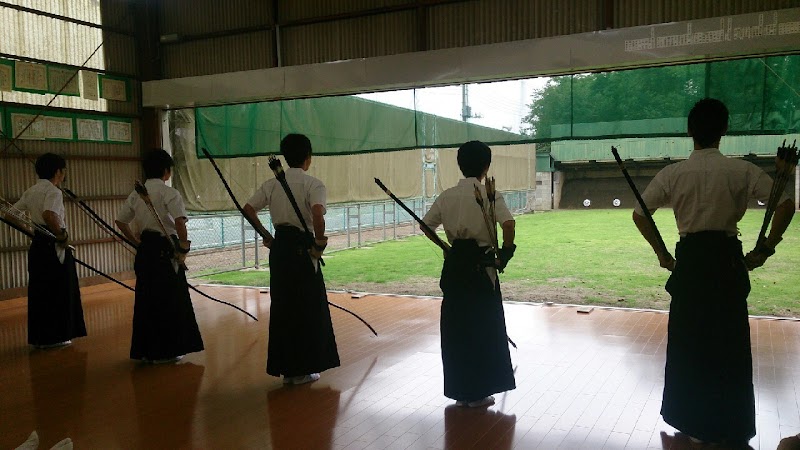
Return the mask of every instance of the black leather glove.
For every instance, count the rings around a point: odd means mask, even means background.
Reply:
[[[172,238],[175,248],[175,258],[180,268],[186,269],[185,261],[191,247],[191,240],[180,240],[173,234]]]
[[[497,257],[498,261],[497,266],[498,269],[503,270],[507,265],[514,255],[516,249],[516,245],[512,244],[511,246],[504,246],[500,248],[497,252]]]
[[[67,230],[63,227],[59,233],[55,235],[55,243],[63,247],[67,247],[69,242],[69,236]]]
[[[775,249],[769,247],[762,242],[756,245],[755,249],[748,253],[745,257],[745,264],[748,270],[751,271],[763,265],[770,256],[774,255]]]
[[[316,238],[313,243],[309,252],[312,257],[317,259],[321,258],[323,253],[327,246],[328,240],[327,236],[320,238]]]

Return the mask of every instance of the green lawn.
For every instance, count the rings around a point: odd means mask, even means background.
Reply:
[[[644,308],[668,309],[669,297],[662,288],[669,274],[658,266],[657,258],[633,225],[630,210],[562,210],[521,216],[517,218],[517,252],[501,279],[505,298],[509,300],[611,305]],[[324,271],[328,287],[334,289],[352,289],[362,291],[442,295],[437,284],[443,256],[436,246],[420,236],[410,238],[378,244],[371,247],[341,251],[327,256]],[[800,218],[789,227],[776,254],[761,268],[751,273],[752,291],[749,298],[750,312],[757,315],[800,316],[800,235]],[[218,283],[268,286],[268,271],[241,271],[208,276],[204,280]],[[763,210],[757,210],[747,214],[740,225],[745,252],[752,249],[763,218]],[[654,216],[668,248],[672,249],[677,238],[677,231],[672,213],[665,209]]]

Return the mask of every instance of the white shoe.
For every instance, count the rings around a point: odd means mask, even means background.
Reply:
[[[73,443],[70,438],[66,438],[54,445],[50,450],[73,450]]]
[[[459,407],[465,407],[467,406],[467,402],[465,401],[460,400],[456,401],[455,405]]]
[[[296,385],[304,384],[316,381],[320,379],[320,373],[313,373],[308,375],[293,377],[292,383]]]
[[[34,348],[39,349],[45,349],[56,348],[66,346],[72,344],[71,340],[67,340],[65,341],[52,344],[38,345],[34,345]]]
[[[33,431],[26,441],[16,448],[15,450],[36,450],[39,445],[39,438],[37,432]]]
[[[476,401],[470,402],[467,403],[467,406],[471,408],[481,407],[491,405],[495,403],[495,400],[493,396],[488,396],[484,398]]]
[[[164,364],[175,363],[179,361],[183,358],[184,355],[179,355],[181,356],[176,356],[171,358],[167,358],[154,360],[147,361],[153,364]]]

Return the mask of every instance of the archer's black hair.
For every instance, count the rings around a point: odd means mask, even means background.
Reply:
[[[171,170],[174,165],[174,161],[170,155],[163,149],[153,149],[146,154],[143,160],[143,168],[146,179],[162,178],[167,170]]]
[[[457,154],[457,161],[460,169],[465,178],[476,177],[481,176],[486,169],[491,165],[491,149],[485,143],[475,140],[467,142],[459,147]]]
[[[711,98],[704,98],[696,103],[689,113],[688,120],[688,130],[695,142],[702,148],[709,148],[716,143],[727,130],[729,118],[729,112],[724,103],[719,100]]]
[[[302,167],[308,156],[312,154],[312,147],[309,138],[301,134],[287,134],[282,140],[280,144],[280,152],[285,158],[289,167],[296,168]]]
[[[66,168],[66,162],[64,158],[54,153],[45,153],[37,158],[35,164],[35,168],[37,175],[40,179],[45,179],[49,180],[53,178],[58,170]]]

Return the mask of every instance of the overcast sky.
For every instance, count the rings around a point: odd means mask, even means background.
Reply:
[[[515,80],[467,85],[468,101],[473,113],[482,117],[470,118],[468,122],[498,129],[507,129],[513,132],[519,132],[522,118],[527,114],[532,93],[546,83],[549,78],[542,77],[534,79]],[[421,112],[429,113],[462,121],[462,86],[452,86],[423,88],[415,90],[404,90],[357,95],[364,98],[410,109],[416,109]]]

